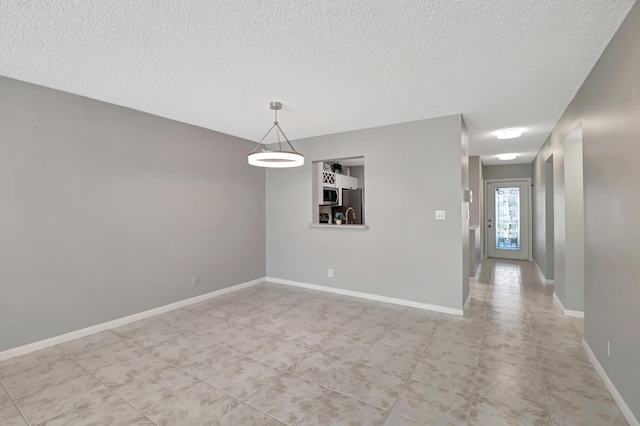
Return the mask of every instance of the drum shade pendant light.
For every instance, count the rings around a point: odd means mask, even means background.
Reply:
[[[277,111],[282,109],[282,103],[274,101],[270,103],[270,109],[274,110],[275,118],[273,125],[248,156],[248,163],[254,166],[276,168],[298,167],[304,165],[304,156],[296,151],[280,127],[277,118]],[[267,150],[263,142],[275,127],[276,129],[278,149],[273,151]],[[281,135],[291,149],[291,151],[283,150]]]

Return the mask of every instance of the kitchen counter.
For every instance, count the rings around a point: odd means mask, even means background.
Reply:
[[[369,227],[368,225],[356,224],[345,224],[339,225],[333,224],[329,224],[311,223],[308,227],[315,228],[331,228],[358,229],[368,229]]]

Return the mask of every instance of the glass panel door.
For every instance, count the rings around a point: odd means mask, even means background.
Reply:
[[[496,235],[495,242],[495,248],[501,250],[520,250],[521,239],[520,236],[520,188],[516,187],[503,187],[495,189],[495,209],[496,213],[495,224],[495,231]]]
[[[488,257],[529,260],[529,191],[529,181],[487,181],[486,219],[487,253]]]

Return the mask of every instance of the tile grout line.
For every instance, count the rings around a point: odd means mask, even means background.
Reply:
[[[547,392],[546,385],[542,371],[540,363],[540,359],[539,355],[536,341],[534,337],[534,333],[531,324],[531,319],[529,315],[528,307],[525,299],[524,288],[522,288],[523,296],[522,295],[525,308],[527,315],[527,319],[530,332],[533,340],[533,344],[536,358],[536,362],[542,383],[545,399],[550,421],[552,426],[555,424],[552,415],[550,407],[548,394]],[[522,287],[522,276],[520,273],[520,268],[518,269],[521,283]]]
[[[489,302],[489,297],[485,305],[485,312],[483,318],[483,325],[480,340],[478,354],[476,360],[476,366],[475,373],[474,382],[472,390],[470,397],[469,406],[467,417],[467,426],[469,425],[470,419],[473,403],[475,399],[475,393],[477,385],[480,353],[482,350],[482,342],[484,338],[485,329],[486,323],[486,314],[488,310]],[[495,271],[495,264],[494,264],[491,271],[491,277],[489,281],[488,295],[491,296],[491,290],[493,286],[493,282]]]
[[[262,410],[248,403],[248,398],[259,392],[261,390],[257,390],[246,397],[247,401],[244,401],[240,398],[206,381],[208,379],[202,379],[186,371],[177,365],[171,364],[171,366],[194,378],[200,382],[217,390],[223,393],[232,399],[236,400],[240,403],[248,406],[256,410],[269,417],[279,421],[278,419]],[[217,421],[235,409],[235,407],[217,419],[214,419]],[[162,403],[158,404],[152,408],[158,407],[164,403],[163,401]],[[223,371],[221,369],[215,372]],[[283,373],[287,373],[284,370]],[[263,364],[268,365],[264,363],[260,362]],[[253,360],[259,362],[261,361]],[[274,368],[276,367],[268,366]]]
[[[177,369],[203,383],[209,386],[222,392],[235,400],[239,401],[240,403],[248,406],[266,415],[279,421],[280,420],[259,408],[254,406],[249,403],[249,398],[261,390],[257,390],[248,396],[244,400],[224,390],[219,388],[203,379],[192,374],[172,362],[168,362],[168,365]],[[271,368],[277,369],[280,373],[279,375],[288,374],[303,380],[317,385],[327,390],[335,392],[342,394],[342,393],[333,388],[304,377],[292,372],[287,369],[281,369],[251,357],[250,355],[238,351],[231,347],[226,347],[241,356],[241,357],[250,359],[261,364],[263,364]],[[295,342],[307,347],[309,351],[315,351],[334,356],[336,356],[332,354],[324,351],[313,346],[310,346],[300,342]],[[354,366],[357,365],[364,356],[370,349],[380,338],[376,340],[372,341],[371,347],[356,361],[355,360]],[[348,395],[344,395],[350,398],[386,411],[386,410],[369,403],[360,400],[352,397]],[[312,408],[311,410],[302,417],[304,418],[314,408],[325,398],[321,398]],[[121,398],[131,405],[128,401],[106,385],[112,392],[113,392]],[[150,353],[155,356],[156,355],[146,349],[147,348],[140,348]],[[279,334],[271,337],[279,337],[283,334]],[[388,328],[384,324],[385,330],[385,334]],[[155,407],[162,405],[162,403],[155,405]],[[352,335],[354,334],[346,333],[345,334]],[[352,366],[347,372],[351,370]],[[299,357],[300,359],[304,354]],[[166,361],[159,358],[163,361],[166,362]],[[83,365],[82,367],[86,369]],[[344,375],[342,376],[346,375],[346,371]],[[143,415],[145,414],[141,412]]]
[[[336,386],[354,366],[359,364],[360,362],[365,356],[373,347],[377,343],[378,343],[382,335],[383,335],[388,331],[385,325],[385,333],[382,333],[361,356],[347,372],[345,372],[341,378],[336,382]],[[312,407],[300,420],[297,424],[299,425],[324,399],[326,397],[324,396],[317,401]],[[332,390],[338,392],[334,389],[330,389]],[[348,332],[344,334],[349,334]],[[385,419],[386,421],[386,416]]]
[[[167,364],[167,368],[174,368],[194,378],[200,382],[220,391],[243,404],[250,405],[247,403],[225,391],[214,386],[202,379],[184,370],[173,362],[170,362],[158,356],[146,347],[122,337],[118,336],[125,342],[153,356],[159,360]],[[106,384],[91,372],[91,371],[70,355],[65,354],[79,365],[104,386],[141,414],[155,425],[158,426],[156,422],[155,422],[121,395],[115,390]],[[248,356],[230,347],[226,346],[224,347],[244,357],[248,357]],[[151,407],[150,409],[158,407],[167,401],[164,401]],[[272,418],[274,417],[262,412],[265,414]],[[166,340],[158,343],[165,343]],[[250,406],[259,411],[256,407]],[[105,365],[110,365],[114,363],[109,363]],[[104,345],[105,347],[110,345]]]
[[[412,377],[427,351],[432,343],[438,341],[437,330],[448,330],[452,325],[452,321],[446,321],[445,315],[441,314],[437,322],[431,333],[427,335],[423,335],[422,339],[427,342],[422,349],[416,352],[419,358],[418,361],[405,381],[389,409],[378,407],[376,403],[371,403],[346,394],[337,390],[340,383],[345,383],[346,376],[358,365],[363,365],[376,370],[388,372],[395,375],[399,375],[388,370],[363,363],[363,358],[369,353],[371,353],[371,349],[383,339],[386,333],[396,329],[403,314],[402,313],[393,318],[394,322],[382,323],[384,331],[376,338],[370,341],[371,346],[364,346],[363,353],[357,360],[351,361],[351,358],[340,356],[339,358],[343,360],[348,360],[352,365],[344,370],[346,372],[339,376],[335,383],[330,386],[325,386],[314,381],[298,375],[289,371],[290,365],[284,369],[280,369],[271,365],[253,358],[244,348],[242,352],[235,351],[232,347],[228,348],[244,358],[251,359],[257,362],[279,370],[278,375],[275,376],[287,374],[301,379],[310,383],[314,383],[324,389],[327,394],[321,396],[316,404],[305,414],[301,418],[298,422],[302,422],[309,417],[309,413],[314,410],[322,401],[326,401],[329,393],[334,392],[339,395],[343,395],[348,398],[358,402],[384,411],[388,411],[383,421],[389,421],[390,415],[401,396],[406,390],[408,383],[413,380]],[[522,329],[523,332],[529,331],[531,337],[538,335],[541,343],[539,345],[537,339],[533,339],[533,354],[536,358],[537,369],[534,366],[533,374],[537,370],[542,381],[542,385],[549,417],[550,424],[560,426],[560,423],[554,422],[551,416],[550,404],[550,400],[557,400],[551,397],[546,388],[552,386],[546,383],[545,378],[551,376],[543,375],[542,365],[545,365],[546,355],[543,357],[547,348],[544,331],[542,327],[545,323],[547,313],[545,309],[548,295],[540,293],[540,287],[539,280],[536,276],[532,279],[526,278],[530,270],[524,265],[516,264],[515,267],[519,282],[519,295],[522,299],[524,308],[524,313],[523,317],[527,322]],[[502,299],[492,297],[492,293],[500,290],[500,282],[497,278],[501,276],[501,270],[494,267],[491,270],[489,285],[484,284],[473,289],[470,295],[475,296],[480,309],[475,309],[469,315],[472,323],[481,323],[481,326],[476,330],[466,327],[464,328],[473,332],[468,335],[473,337],[473,333],[475,333],[475,339],[479,337],[479,342],[480,346],[477,354],[475,375],[472,383],[469,410],[467,416],[467,426],[470,422],[470,416],[476,396],[481,400],[481,395],[476,395],[476,392],[481,391],[481,387],[479,387],[479,358],[482,354],[482,346],[485,341],[489,344],[492,344],[492,337],[498,337],[499,330],[489,327],[490,321],[488,320],[499,322],[503,320],[495,320],[487,316],[493,311],[493,301]],[[182,371],[186,375],[194,377],[198,383],[203,383],[212,388],[218,390],[240,404],[255,410],[265,415],[270,419],[275,417],[241,399],[234,396],[201,379],[193,374],[186,371],[179,367],[171,361],[168,362],[158,356],[159,353],[164,356],[163,353],[157,351],[164,349],[160,346],[151,346],[145,347],[126,339],[122,339],[132,345],[141,349],[146,353],[152,353],[155,358],[161,359],[166,366]],[[158,425],[124,398],[117,392],[99,379],[79,362],[74,357],[82,357],[82,352],[72,356],[61,351],[65,356],[81,366],[83,370],[100,383],[110,392],[124,401],[138,412],[140,412],[143,418],[147,419],[156,425]],[[4,389],[7,394],[22,417],[27,424],[31,424],[22,413],[16,403],[19,398],[14,399],[8,393],[7,389],[4,385],[3,381],[0,381],[0,389]],[[312,346],[307,347],[310,351],[314,351],[338,357],[335,351],[327,351]],[[202,324],[196,324],[200,327],[210,327],[214,325],[204,321]],[[178,361],[188,369],[188,365],[183,363],[182,360],[190,358],[182,356]],[[273,382],[266,379],[265,386],[273,386]],[[244,327],[251,327],[252,324],[236,323]],[[571,323],[570,330],[576,330],[578,326]],[[256,393],[262,391],[258,390],[244,399],[247,400],[252,397]],[[274,337],[282,338],[283,332],[276,335],[270,335]],[[222,342],[217,342],[213,338],[212,343],[223,345]],[[401,338],[396,341],[391,340],[391,343],[403,342]],[[386,344],[390,342],[385,341],[385,347],[393,347],[395,346]],[[157,407],[165,403],[164,400],[153,407]],[[505,282],[505,289],[512,284]],[[533,332],[533,325],[536,325],[537,332]],[[344,333],[349,336],[355,336],[358,334]],[[509,307],[503,308],[496,306],[496,308],[509,310]],[[312,323],[314,319],[305,321],[305,323]],[[179,395],[185,391],[184,389],[174,395]],[[263,334],[269,335],[272,333],[260,331]],[[411,346],[414,346],[410,338],[408,341]],[[509,320],[506,316],[504,322],[509,323]],[[113,361],[108,364],[120,363],[118,361]],[[552,305],[554,312],[558,306]],[[362,319],[359,315],[353,319]],[[505,271],[508,275],[511,272],[505,269]],[[410,418],[403,416],[398,417],[410,419]],[[483,293],[489,297],[482,297]],[[422,382],[432,386],[436,386],[425,382]],[[510,293],[504,295],[507,296],[511,297]],[[502,293],[496,293],[499,297]],[[273,315],[270,313],[265,311],[266,314]],[[363,314],[366,318],[369,314]],[[413,331],[407,328],[407,332]],[[481,303],[485,304],[483,309]],[[357,330],[351,327],[350,330]],[[318,317],[318,322],[322,319]],[[328,345],[326,349],[331,349]],[[173,356],[169,352],[168,356]],[[386,349],[381,348],[382,352]],[[345,352],[349,355],[350,351]],[[455,327],[454,329],[459,329],[459,327]],[[290,423],[285,420],[284,423]],[[483,314],[479,313],[483,310]],[[183,331],[187,331],[186,327]],[[24,412],[28,413],[28,409]],[[476,417],[473,421],[477,421]],[[505,300],[509,301],[508,297]],[[402,336],[405,337],[412,337],[410,336]],[[394,413],[394,416],[399,414]],[[496,318],[500,318],[498,315]],[[95,399],[91,399],[93,402]]]
[[[434,330],[431,334],[427,343],[424,348],[421,352],[418,361],[412,370],[399,393],[398,394],[390,408],[386,417],[385,418],[385,423],[391,413],[393,409],[397,403],[400,397],[406,388],[418,365],[423,356],[427,350],[429,345],[442,321],[444,318],[445,314],[442,314]],[[423,423],[413,419],[409,419],[411,420],[423,424]],[[399,417],[404,417],[403,415]]]
[[[104,386],[111,392],[117,396],[121,399],[128,405],[138,412],[145,418],[155,425],[160,426],[140,410],[132,404],[126,399],[96,376],[96,375],[74,358],[74,356],[65,354],[66,355],[77,364]],[[97,397],[96,398],[90,401],[94,401]]]
[[[2,382],[0,380],[0,386],[5,392],[20,415],[28,426],[29,426],[33,425],[28,421],[26,417],[21,410],[11,394],[8,391]]]
[[[394,321],[389,328],[386,324],[380,324],[385,328],[385,332],[381,334],[361,356],[357,361],[355,361],[354,365],[349,368],[336,383],[333,387],[337,386],[346,375],[356,366],[360,364],[362,360],[377,343],[379,342],[383,335],[387,333],[399,320]],[[384,411],[387,411],[387,415],[385,416],[384,421],[386,421],[388,417],[391,413],[391,411],[403,389],[401,390],[396,399],[389,409],[385,409],[374,404],[367,402],[361,400],[355,397],[350,396],[343,393],[334,388],[324,386],[329,390],[340,394],[358,401],[371,406],[378,408]],[[380,368],[372,366],[362,363],[362,365],[385,372],[396,375],[396,376],[401,377],[397,373]],[[298,423],[299,424],[305,419],[312,410],[324,400],[324,396],[311,408],[307,414],[305,414]],[[444,315],[443,314],[437,324],[435,329],[434,327],[434,332],[430,333],[429,340],[425,346],[425,347],[421,353],[422,355],[426,349],[426,348],[433,335]],[[400,316],[407,312],[406,309]],[[411,379],[409,375],[407,382]],[[350,334],[349,332],[344,334]],[[308,379],[304,380],[312,381]],[[319,385],[319,383],[315,383]],[[298,377],[300,376],[295,375]],[[311,381],[314,383],[316,382]],[[415,371],[415,366],[414,369]],[[406,387],[406,382],[405,385]]]
[[[266,415],[279,421],[280,420],[259,408],[249,403],[250,398],[261,390],[257,390],[249,395],[243,400],[220,388],[206,381],[208,379],[202,379],[184,370],[180,367],[172,363],[169,364],[174,367],[195,378],[205,384],[224,393],[230,397]],[[281,369],[251,357],[250,355],[239,352],[232,348],[227,348],[237,353],[243,357],[248,358],[254,361],[275,369],[279,371],[281,375],[288,374],[308,382],[312,383],[330,391],[343,394],[332,387],[324,385],[313,380],[306,378],[288,370],[290,366],[285,369]],[[301,359],[308,351],[315,351],[334,356],[334,355],[312,346],[307,345],[301,342],[293,340],[309,349],[309,350],[295,359]],[[356,365],[379,339],[379,338],[372,343],[370,348],[359,358],[349,370],[343,374],[336,384]],[[323,395],[313,406],[300,420],[299,423],[324,399]],[[345,394],[345,396],[377,408],[382,408],[350,396]],[[280,337],[281,335],[273,336],[274,337]],[[288,424],[284,420],[283,423]],[[344,333],[349,335],[351,333]]]
[[[265,415],[278,421],[280,420],[260,409],[248,403],[249,398],[259,392],[261,390],[257,390],[246,397],[246,402],[223,390],[205,381],[194,376],[197,379],[202,381],[208,385],[226,394],[232,398],[237,400],[242,404],[244,404],[264,414]],[[289,366],[286,370],[280,369],[253,358],[249,355],[241,353],[232,348],[229,348],[245,357],[280,371],[280,375],[289,374],[293,376],[312,383],[327,389],[329,388],[321,384],[300,376],[294,373],[288,371]],[[306,345],[304,343],[296,341],[295,339],[289,340],[285,338],[284,340],[292,341],[295,343],[299,343],[304,346],[305,346],[310,350],[326,353],[312,346]],[[321,397],[317,403],[312,406],[312,408],[296,423],[299,424],[325,397]],[[292,426],[290,423],[282,421],[282,423]],[[312,319],[304,322],[304,324],[310,323]],[[279,334],[277,337],[281,338],[283,334]],[[296,360],[301,358],[304,354],[296,358]],[[187,374],[189,373],[176,366]]]

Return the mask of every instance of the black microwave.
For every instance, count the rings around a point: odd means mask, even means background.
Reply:
[[[330,189],[324,188],[323,191],[323,203],[326,204],[337,204],[338,200],[338,190],[329,188]]]

